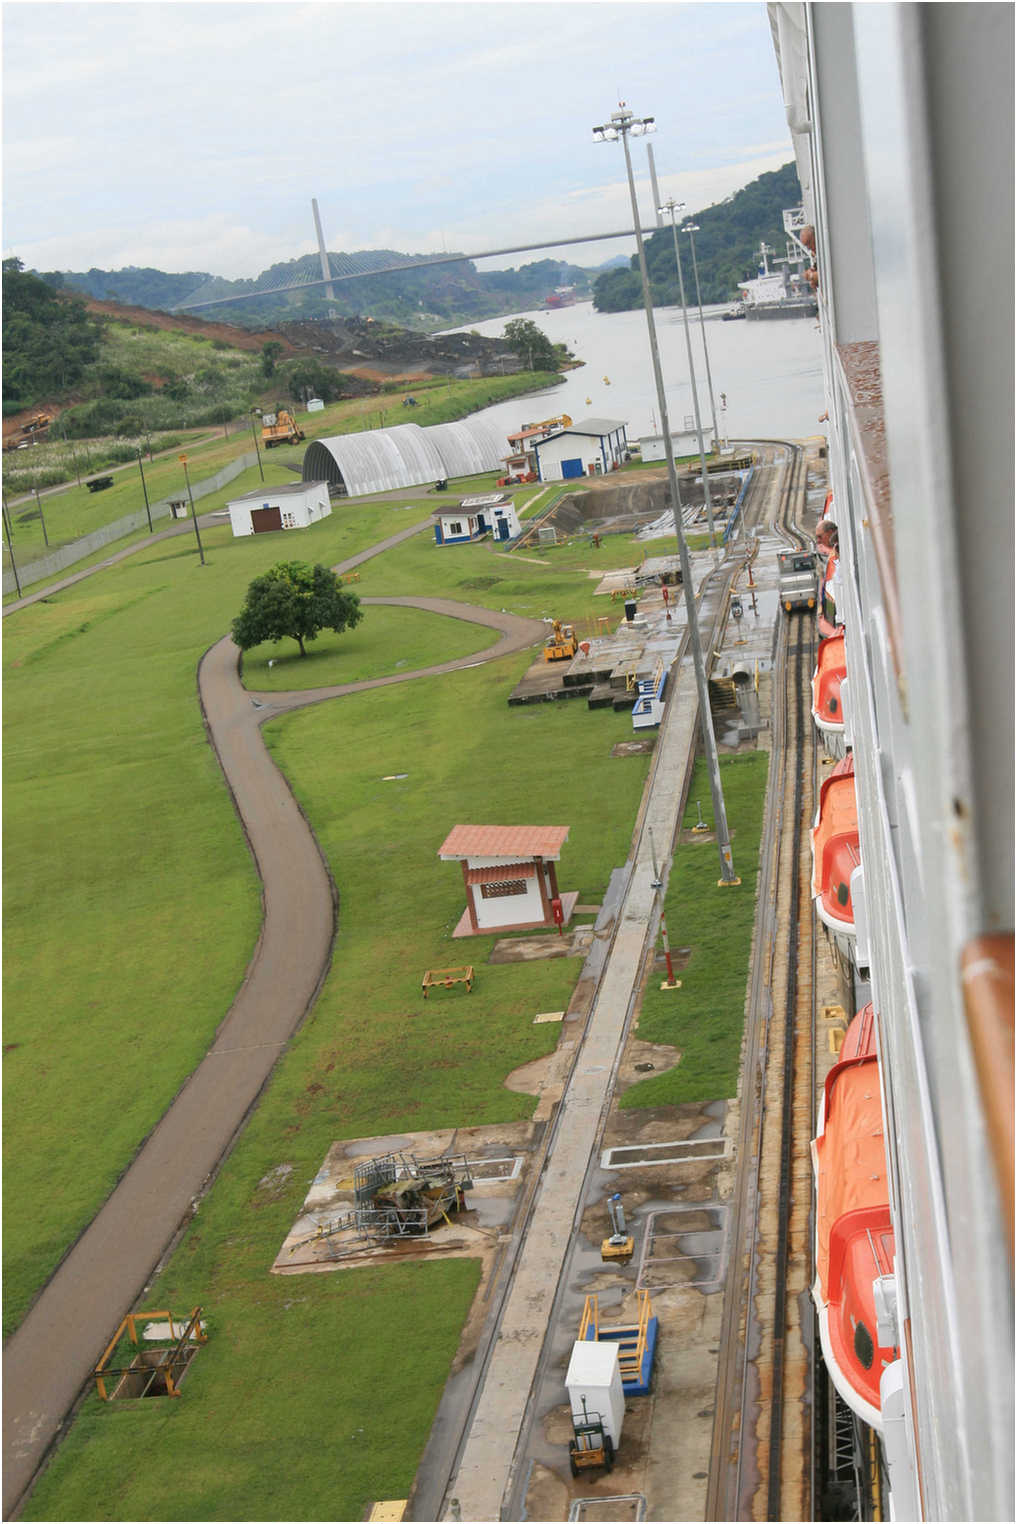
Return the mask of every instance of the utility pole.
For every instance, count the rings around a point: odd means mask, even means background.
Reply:
[[[153,533],[153,525],[145,477],[143,467],[142,452],[139,446],[138,451],[138,461],[143,489],[146,511],[150,533]]]
[[[200,535],[199,526],[189,479],[188,466],[188,458],[186,454],[180,454],[179,459],[183,465],[194,527],[199,553],[201,566],[206,564]]]
[[[3,512],[3,519],[5,530],[7,546],[15,582],[16,590],[19,598],[23,595],[13,549],[13,542],[12,527],[5,495],[2,500]]]
[[[34,490],[45,546],[49,549],[49,541],[38,487],[36,485]]]

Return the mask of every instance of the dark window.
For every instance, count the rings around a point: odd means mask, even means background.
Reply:
[[[502,897],[512,895],[525,894],[527,890],[526,880],[511,880],[481,884],[481,895],[483,899]]]

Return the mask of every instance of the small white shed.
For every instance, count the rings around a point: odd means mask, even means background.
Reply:
[[[271,486],[265,485],[227,502],[233,536],[237,537],[272,531],[302,528],[332,514],[327,482],[317,481],[300,481]]]
[[[623,421],[590,417],[533,444],[540,481],[549,481],[576,479],[617,469],[627,453],[626,426]]]
[[[698,455],[699,445],[699,435],[690,421],[682,426],[671,430],[671,440],[675,459]],[[665,460],[665,452],[663,435],[656,435],[640,437],[639,442],[641,459],[645,463]],[[704,425],[703,432],[704,448],[710,454],[714,447],[714,441],[708,426]]]
[[[569,924],[579,892],[560,893],[555,867],[568,834],[568,826],[500,826],[461,824],[453,828],[437,854],[444,861],[458,861],[461,865],[467,905],[452,935],[458,937],[520,929],[552,929]]]

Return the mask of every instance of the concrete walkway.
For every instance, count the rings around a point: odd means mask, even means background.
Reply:
[[[658,740],[654,773],[638,842],[613,939],[569,1085],[562,1099],[556,1134],[479,1397],[456,1473],[449,1487],[449,1516],[468,1521],[499,1520],[513,1478],[517,1449],[548,1328],[548,1315],[583,1210],[583,1189],[588,1164],[611,1099],[630,1006],[638,988],[648,938],[655,934],[658,909],[650,837],[665,885],[688,774],[695,756],[699,708],[692,658],[687,656],[672,675],[672,688]],[[704,630],[711,622],[710,604],[721,594],[719,588],[706,594],[699,610]]]
[[[263,926],[242,986],[208,1053],[141,1148],[111,1196],[59,1266],[4,1349],[3,1514],[8,1518],[24,1495],[120,1319],[135,1303],[161,1260],[190,1219],[193,1202],[207,1186],[238,1135],[282,1051],[314,1003],[328,969],[335,930],[335,888],[312,833],[262,740],[259,726],[274,715],[346,693],[479,665],[542,640],[544,623],[439,599],[394,598],[363,601],[421,607],[501,631],[501,639],[484,651],[438,665],[377,680],[303,692],[251,694],[240,683],[238,649],[228,636],[209,649],[198,668],[199,695],[209,737],[221,764],[263,883]],[[335,568],[344,572],[426,527],[418,523]]]

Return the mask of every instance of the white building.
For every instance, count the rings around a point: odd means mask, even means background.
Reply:
[[[675,459],[697,456],[699,451],[699,434],[693,426],[685,426],[681,428],[671,430],[671,441]],[[663,434],[639,437],[640,459],[645,463],[666,460]],[[714,447],[707,425],[703,431],[704,448],[709,454]]]
[[[618,468],[627,451],[626,426],[622,421],[590,417],[533,444],[539,479],[543,481],[569,480],[604,473]]]
[[[318,481],[299,481],[280,485],[264,485],[227,503],[233,535],[237,537],[279,530],[303,528],[332,514],[327,482]]]
[[[461,544],[478,539],[490,532],[494,539],[503,541],[516,538],[520,532],[519,522],[512,499],[504,494],[487,494],[462,499],[457,508],[437,510],[434,528],[435,538],[437,545]]]

